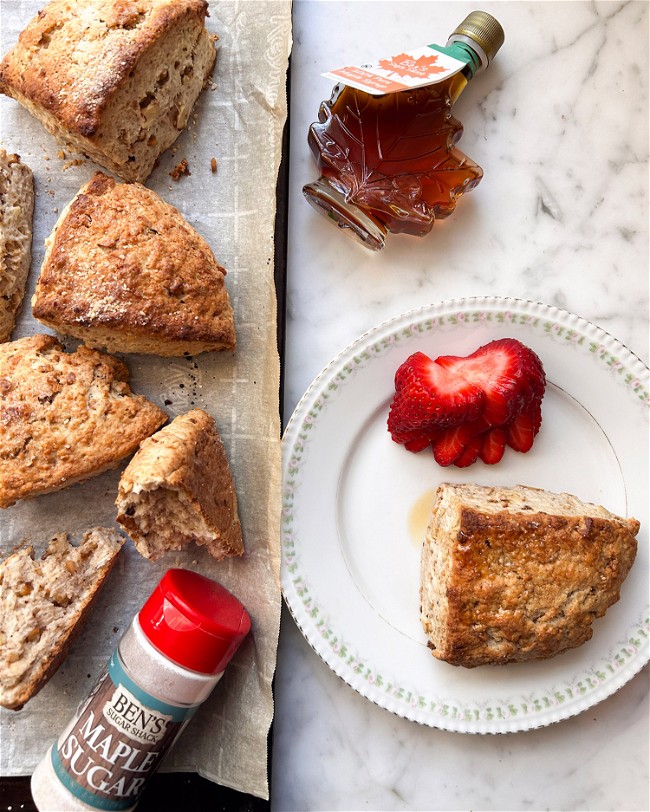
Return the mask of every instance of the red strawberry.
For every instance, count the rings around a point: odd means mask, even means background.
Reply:
[[[409,357],[398,369],[395,376],[396,393],[391,404],[388,419],[388,428],[394,440],[401,443],[422,442],[423,437],[431,437],[432,433],[464,421],[472,421],[478,416],[482,408],[484,397],[482,390],[472,382],[449,373],[421,352],[417,352]]]
[[[417,453],[432,444],[435,459],[443,466],[454,464],[461,468],[473,464],[479,456],[487,464],[495,464],[502,458],[506,444],[518,451],[528,451],[541,425],[541,403],[547,382],[540,359],[532,350],[513,338],[504,338],[487,343],[467,357],[441,356],[434,361],[420,352],[414,353],[399,367],[395,375],[395,394],[389,410],[388,428],[394,441],[405,445],[407,449]]]
[[[413,433],[413,439],[407,440],[404,444],[405,448],[413,453],[418,453],[431,444],[431,438],[424,434]]]
[[[433,454],[438,464],[444,467],[448,466],[457,461],[461,456],[474,437],[470,424],[462,423],[456,426],[448,428],[442,432],[438,438],[433,442]]]
[[[502,428],[494,428],[482,435],[483,439],[482,446],[480,450],[480,457],[484,463],[491,465],[499,462],[502,458],[505,450],[506,440],[506,431]]]
[[[499,426],[510,421],[534,400],[543,396],[546,382],[544,371],[540,360],[534,352],[516,339],[506,338],[496,340],[482,346],[468,357],[442,356],[436,359],[437,363],[468,381],[480,387],[486,395],[483,418],[488,426]]]
[[[535,402],[532,406],[513,419],[506,429],[507,444],[516,451],[525,452],[529,451],[533,444],[534,439],[540,428],[542,419],[541,414],[541,402]]]
[[[460,456],[455,460],[454,465],[457,467],[462,468],[467,467],[475,463],[478,458],[480,452],[483,445],[483,435],[479,434],[474,434]]]

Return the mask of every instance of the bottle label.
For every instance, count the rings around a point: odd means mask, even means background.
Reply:
[[[77,798],[92,807],[103,810],[124,810],[134,807],[147,779],[198,707],[170,705],[149,694],[131,680],[124,670],[118,655],[114,652],[106,670],[98,681],[72,726],[52,750],[52,762],[55,773],[64,786]]]
[[[436,45],[428,45],[360,65],[341,68],[321,74],[325,77],[374,95],[378,95],[416,88],[438,83],[456,74],[466,67],[466,63],[451,56],[438,49]]]

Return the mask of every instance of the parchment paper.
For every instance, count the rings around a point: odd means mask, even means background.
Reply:
[[[252,631],[209,700],[204,704],[164,762],[164,771],[196,771],[215,782],[268,799],[267,737],[273,713],[272,679],[275,667],[281,603],[279,580],[280,467],[279,362],[276,345],[276,304],[273,273],[275,192],[286,111],[286,73],[291,41],[291,1],[225,0],[210,3],[209,30],[219,35],[219,52],[210,87],[199,98],[187,130],[145,183],[178,209],[210,244],[218,261],[228,270],[226,282],[235,313],[238,344],[235,353],[205,353],[193,358],[164,359],[152,356],[125,355],[133,390],[148,396],[172,417],[199,406],[215,417],[232,465],[247,553],[245,558],[218,563],[196,545],[184,554],[171,553],[155,564],[141,557],[129,539],[82,632],[63,665],[48,685],[19,712],[0,710],[0,772],[4,775],[29,775],[88,692],[129,623],[164,572],[173,565],[195,569],[220,581],[244,603],[252,618]],[[23,310],[12,338],[49,331],[32,318],[30,301],[43,257],[43,243],[64,207],[98,167],[66,151],[16,102],[0,95],[0,145],[19,154],[35,173],[36,199],[32,266]],[[25,501],[0,512],[0,539],[3,555],[24,538],[32,539],[39,555],[51,534],[61,530],[77,533],[95,525],[114,526],[116,486],[127,459],[117,469],[66,490]],[[4,56],[28,21],[45,3],[31,0],[0,0],[1,51]],[[185,157],[191,173],[175,182],[168,173]],[[66,348],[73,349],[78,342],[65,340]],[[211,172],[211,159],[216,157],[217,171]]]

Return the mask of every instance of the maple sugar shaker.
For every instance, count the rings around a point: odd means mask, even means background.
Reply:
[[[71,722],[37,767],[32,777],[32,794],[39,812],[54,812],[84,810],[134,810],[146,782],[200,705],[209,695],[250,628],[250,619],[243,605],[223,587],[208,578],[188,570],[172,569],[167,571],[121,639],[105,670]]]
[[[330,100],[321,103],[318,120],[310,126],[308,142],[320,172],[320,178],[302,189],[308,202],[346,233],[374,251],[383,248],[387,232],[424,236],[431,230],[435,220],[451,215],[459,198],[481,181],[483,170],[455,147],[462,134],[462,124],[451,115],[450,108],[475,74],[487,68],[504,41],[504,31],[496,19],[485,12],[474,11],[455,29],[444,46],[429,45],[364,65],[348,67],[326,73],[326,77],[338,80]]]

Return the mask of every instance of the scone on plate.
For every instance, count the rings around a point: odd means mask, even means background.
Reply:
[[[421,564],[421,621],[434,657],[466,667],[548,658],[590,640],[593,622],[619,599],[621,587],[636,557],[639,521],[614,515],[602,507],[584,502],[568,493],[557,494],[529,487],[492,487],[444,484],[440,486],[423,546]]]
[[[0,92],[16,99],[54,135],[127,181],[143,181],[151,172],[159,155],[173,143],[187,124],[192,108],[214,65],[216,54],[214,40],[204,26],[209,4],[203,0],[85,0],[81,2],[52,0],[30,21],[0,65]]]
[[[53,336],[35,335],[0,345],[0,508],[8,507],[20,499],[59,490],[110,469],[135,450],[143,439],[156,431],[167,419],[166,413],[142,396],[133,393],[128,384],[128,369],[120,360],[82,346],[72,353],[65,352]]]
[[[17,154],[9,154],[0,147],[0,342],[8,341],[15,324],[16,315],[20,308],[31,263],[32,224],[34,203],[34,189],[32,172],[20,159]]]
[[[121,477],[116,503],[118,510],[117,520],[131,537],[140,553],[147,558],[156,559],[168,551],[182,549],[191,543],[204,545],[215,559],[243,555],[244,549],[235,488],[227,457],[214,419],[201,409],[195,409],[177,417],[167,426],[143,442]]]
[[[186,221],[179,212],[152,191],[139,184],[120,184],[99,171],[82,189],[61,215],[46,243],[46,253],[32,302],[34,317],[58,332],[81,339],[89,346],[114,352],[154,354],[164,356],[194,355],[205,351],[234,349],[236,343],[233,311],[225,284],[225,271],[216,260],[208,244]]]
[[[55,672],[82,626],[88,611],[116,561],[124,540],[114,529],[96,527],[86,532],[78,545],[71,544],[66,533],[59,534],[52,539],[41,558],[36,559],[32,545],[19,548],[0,564],[0,705],[12,709],[18,709],[37,693]]]

